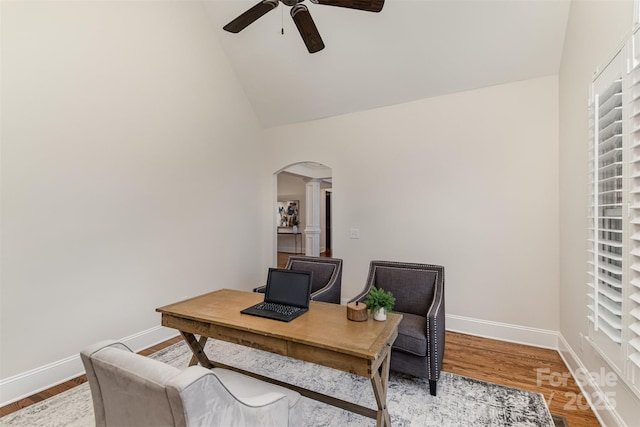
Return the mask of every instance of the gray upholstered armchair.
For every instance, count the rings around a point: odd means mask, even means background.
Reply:
[[[368,277],[364,291],[351,301],[364,301],[372,286],[392,292],[396,300],[394,311],[402,313],[403,317],[398,329],[398,336],[392,347],[390,369],[429,380],[430,394],[435,396],[437,383],[441,372],[445,343],[444,266],[383,261],[371,261]]]
[[[311,300],[340,304],[341,292],[342,260],[335,258],[326,258],[306,256],[290,256],[285,268],[290,270],[313,271],[313,281],[311,293]],[[252,289],[256,292],[265,293],[265,285]]]
[[[193,366],[181,370],[161,362],[133,353],[123,344],[113,341],[103,341],[83,349],[80,355],[87,374],[91,391],[97,427],[112,426],[124,427],[163,426],[287,426],[302,425],[302,412],[299,393],[260,381],[233,371],[222,369],[209,370],[200,366]]]

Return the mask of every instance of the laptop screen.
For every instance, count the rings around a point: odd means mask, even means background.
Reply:
[[[281,269],[270,268],[269,270],[265,297],[263,301],[300,307],[308,307],[312,282],[312,272]]]

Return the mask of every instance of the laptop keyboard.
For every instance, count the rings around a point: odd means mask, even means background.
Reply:
[[[288,316],[302,310],[302,308],[285,305],[274,303],[264,302],[255,306],[256,309],[275,312],[283,315]]]

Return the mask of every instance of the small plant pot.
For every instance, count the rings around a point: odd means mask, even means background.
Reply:
[[[387,314],[385,309],[384,308],[380,308],[376,310],[375,310],[373,314],[373,316],[374,320],[381,321],[386,321],[387,317]]]

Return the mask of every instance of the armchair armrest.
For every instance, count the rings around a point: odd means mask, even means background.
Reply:
[[[427,347],[427,352],[431,357],[433,362],[430,367],[430,371],[429,380],[438,380],[442,367],[445,343],[445,315],[444,292],[444,285],[443,280],[436,284],[434,298],[430,307],[426,315],[426,329],[428,334]]]
[[[316,301],[335,303],[339,304],[341,296],[341,279],[340,275],[337,275],[325,286],[323,288],[319,289],[311,294],[310,299]]]
[[[283,393],[284,389],[235,372],[218,369],[209,370],[199,366],[192,366],[170,380],[167,385],[167,392],[173,411],[179,418],[179,425],[190,426],[213,425],[235,425],[242,419],[244,425],[259,425],[275,427],[289,424],[291,411],[298,411],[297,404],[300,394],[293,392]]]

